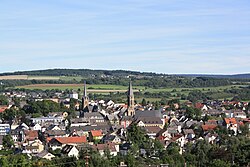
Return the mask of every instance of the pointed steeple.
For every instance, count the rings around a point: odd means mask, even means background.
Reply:
[[[86,80],[85,82],[84,80],[84,87],[82,101],[82,110],[86,112],[89,112],[89,98],[87,94]]]
[[[134,105],[134,97],[132,85],[132,81],[130,81],[129,86],[128,93],[127,98],[128,96],[128,106],[127,115],[129,116],[133,116],[135,114]]]
[[[132,96],[133,94],[132,81],[130,81],[129,86],[128,96]]]
[[[86,81],[84,81],[84,86],[83,97],[87,97],[87,90],[86,85]]]

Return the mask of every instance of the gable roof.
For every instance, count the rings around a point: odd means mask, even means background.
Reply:
[[[108,149],[111,151],[116,151],[115,144],[113,143],[108,143],[106,144],[96,144],[92,146],[92,148],[98,150],[98,151]]]
[[[102,131],[103,130],[91,130],[90,132],[93,137],[103,136]]]
[[[224,119],[226,123],[227,124],[237,124],[237,122],[235,118],[226,118]]]
[[[87,140],[86,136],[82,136],[78,137],[77,136],[73,136],[71,137],[58,137],[54,138],[50,139],[52,138],[47,138],[47,141],[52,141],[53,139],[57,141],[62,144],[66,144],[75,143],[75,144],[86,143],[87,141]]]
[[[33,140],[37,138],[38,138],[38,131],[34,130],[25,130],[24,132],[27,140]]]
[[[158,117],[142,117],[138,118],[136,122],[137,122],[137,123],[141,121],[145,124],[163,124],[162,120]]]
[[[210,124],[205,124],[207,125],[202,125],[202,127],[203,131],[214,130],[217,126],[218,125]]]
[[[193,130],[194,129],[183,129],[183,133],[186,135],[191,134],[195,134]]]
[[[159,133],[161,130],[161,128],[157,126],[145,126],[147,127],[143,127],[145,128],[147,133]]]

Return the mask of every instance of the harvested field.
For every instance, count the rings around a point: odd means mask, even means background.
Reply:
[[[10,75],[6,76],[0,76],[0,80],[27,80],[28,79],[28,75]]]

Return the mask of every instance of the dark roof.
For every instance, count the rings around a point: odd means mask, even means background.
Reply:
[[[194,134],[194,133],[193,129],[183,129],[183,133],[186,135],[190,134]]]
[[[107,131],[111,128],[110,127],[109,125],[104,125],[106,126],[84,126],[74,127],[70,127],[70,131],[73,132],[75,131],[73,130],[78,131],[86,131],[87,132],[93,130],[100,130]]]
[[[61,136],[66,134],[66,131],[64,130],[47,130],[49,131],[45,131],[45,134],[49,136]]]
[[[96,119],[104,119],[104,117],[98,112],[90,112],[92,113],[85,112],[84,114],[84,118],[91,119],[91,118]]]
[[[136,111],[135,112],[135,118],[146,117],[156,117],[161,118],[162,116],[161,111],[159,110],[148,110],[142,111],[138,110]]]
[[[133,121],[133,117],[131,116],[123,116],[121,119],[121,121]]]
[[[144,127],[147,133],[159,133],[161,130],[161,128],[157,126],[147,126],[145,127]]]
[[[145,124],[162,124],[163,123],[161,119],[158,117],[139,117],[136,122],[139,123],[137,122],[141,121]]]

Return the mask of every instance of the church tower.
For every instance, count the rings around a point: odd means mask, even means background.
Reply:
[[[127,94],[128,99],[128,103],[127,116],[134,116],[135,115],[134,104],[134,96],[132,86],[132,82],[130,81],[128,92],[128,96]]]
[[[89,103],[89,98],[87,94],[86,81],[84,83],[84,87],[82,101],[82,109],[83,111],[87,111],[88,113]]]

